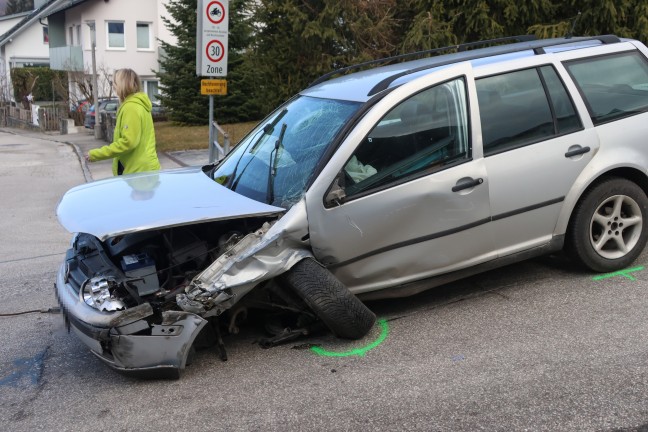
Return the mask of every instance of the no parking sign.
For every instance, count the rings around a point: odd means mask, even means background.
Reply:
[[[229,15],[228,0],[198,0],[197,23],[197,53],[196,72],[198,76],[215,77],[223,77],[227,75],[228,21],[229,23]]]

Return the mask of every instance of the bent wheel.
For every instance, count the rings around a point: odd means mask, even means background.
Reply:
[[[590,269],[601,272],[615,271],[626,267],[636,259],[645,247],[648,236],[648,230],[644,226],[648,212],[648,199],[642,189],[631,181],[619,178],[610,178],[600,183],[587,192],[576,207],[567,240],[569,249],[573,257]]]
[[[299,262],[281,277],[282,281],[289,285],[336,336],[349,339],[358,339],[367,334],[372,327],[376,319],[375,314],[370,310],[353,294],[329,271],[314,260],[308,258]]]

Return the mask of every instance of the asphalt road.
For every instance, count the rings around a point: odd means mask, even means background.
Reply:
[[[239,335],[225,337],[229,360],[222,363],[213,349],[201,351],[179,381],[147,381],[122,376],[108,369],[65,329],[61,315],[40,312],[0,317],[0,429],[10,431],[72,431],[283,430],[562,431],[648,431],[648,313],[648,256],[645,252],[626,274],[595,280],[592,274],[580,271],[560,256],[543,258],[490,272],[406,299],[368,303],[381,320],[363,341],[343,342],[325,334],[266,350],[254,343],[264,334],[254,326],[244,327]],[[64,144],[0,132],[0,315],[56,307],[52,284],[70,237],[56,222],[55,209],[58,199],[69,188],[85,180],[73,147]],[[314,345],[326,350],[318,354],[310,348]]]

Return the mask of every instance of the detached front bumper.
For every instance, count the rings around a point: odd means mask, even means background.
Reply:
[[[195,314],[183,311],[166,311],[154,319],[154,311],[150,304],[146,303],[123,311],[111,312],[102,312],[87,305],[80,298],[78,293],[66,280],[66,267],[64,263],[58,273],[55,288],[56,294],[66,321],[83,343],[87,345],[94,354],[112,368],[126,373],[162,375],[177,377],[186,364],[189,353],[195,339],[208,321]]]

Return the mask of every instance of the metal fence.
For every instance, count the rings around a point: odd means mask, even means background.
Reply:
[[[105,141],[109,142],[109,143],[113,141],[115,124],[116,124],[116,113],[110,112],[100,112],[101,118],[100,123],[101,131],[101,135]],[[166,114],[162,113],[153,113],[152,116],[154,122],[163,121],[167,120]]]

